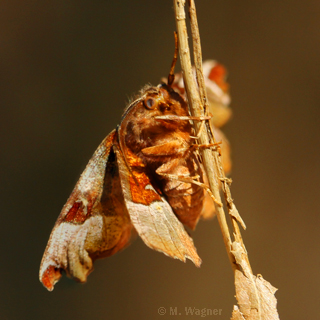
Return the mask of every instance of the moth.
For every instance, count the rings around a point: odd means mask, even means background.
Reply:
[[[104,139],[91,158],[60,214],[53,229],[42,259],[39,276],[42,283],[49,291],[53,290],[55,284],[61,277],[61,271],[81,282],[85,282],[89,273],[93,270],[93,260],[110,256],[123,249],[129,244],[133,234],[137,233],[147,246],[168,256],[183,261],[190,259],[196,266],[200,267],[201,261],[193,242],[184,227],[194,229],[205,208],[213,208],[213,202],[205,190],[206,178],[195,143],[194,134],[190,121],[187,103],[183,96],[175,91],[170,80],[168,84],[144,87],[134,101],[126,108],[119,126]]]

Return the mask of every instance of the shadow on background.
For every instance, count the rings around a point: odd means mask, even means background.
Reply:
[[[107,259],[96,262],[94,271],[84,286],[64,277],[52,293],[47,292],[38,281],[38,270],[43,251],[56,218],[84,167],[101,140],[117,125],[129,96],[148,82],[155,84],[168,73],[174,48],[173,39],[174,24],[172,1],[101,1],[59,1],[13,1],[1,3],[0,37],[1,173],[1,244],[0,319],[171,319],[169,309],[176,307],[183,312],[185,307],[222,309],[221,319],[230,319],[234,297],[233,277],[217,222],[200,222],[193,237],[203,262],[201,269],[168,258],[147,248],[139,239],[123,252]],[[233,197],[248,227],[244,235],[254,273],[260,273],[276,287],[280,317],[288,319],[318,318],[319,312],[319,220],[318,207],[320,171],[319,167],[320,1],[314,1],[223,1],[201,0],[197,4],[204,59],[214,58],[226,65],[229,70],[234,117],[224,130],[232,143],[233,153]],[[162,316],[157,313],[161,306],[168,312]]]

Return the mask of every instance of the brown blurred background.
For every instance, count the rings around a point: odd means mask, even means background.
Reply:
[[[185,264],[148,249],[139,238],[128,249],[108,259],[97,261],[86,285],[80,285],[64,276],[51,294],[38,281],[38,268],[53,224],[79,176],[98,144],[118,124],[128,97],[148,82],[157,84],[160,78],[167,75],[172,60],[174,23],[172,1],[45,0],[41,1],[12,0],[0,2],[0,22],[1,190],[1,236],[0,319],[171,319],[169,307],[177,307],[182,313],[181,318],[200,318],[184,315],[184,307],[222,309],[221,319],[229,319],[235,302],[233,278],[217,221],[200,222],[193,236],[204,265],[198,270],[190,261]],[[320,108],[319,95],[320,73],[320,4],[319,0],[295,1],[224,1],[200,0],[197,4],[204,59],[214,58],[226,65],[229,71],[234,117],[224,130],[232,144],[234,165],[232,191],[235,202],[249,229],[243,233],[254,273],[260,273],[277,288],[278,310],[282,319],[319,319],[319,266],[319,124]],[[161,307],[167,308],[167,315],[160,316],[157,310]]]

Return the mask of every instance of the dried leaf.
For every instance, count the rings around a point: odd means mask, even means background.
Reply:
[[[260,275],[254,276],[248,263],[246,258],[246,254],[240,243],[235,241],[232,245],[232,252],[235,256],[236,262],[241,268],[241,270],[235,270],[235,278],[236,296],[240,310],[234,309],[231,320],[241,319],[252,320],[277,320],[279,317],[276,307],[277,301],[274,295],[277,289],[274,287]]]
[[[239,309],[238,306],[234,306],[233,313],[232,311],[232,316],[231,320],[245,320],[245,317],[244,319],[243,315]]]
[[[246,226],[237,209],[235,205],[232,203],[231,209],[229,210],[229,214],[235,218],[241,225],[244,228],[242,229],[246,229]]]

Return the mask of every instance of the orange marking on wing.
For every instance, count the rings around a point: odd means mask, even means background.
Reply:
[[[161,198],[158,193],[151,189],[146,189],[146,185],[150,185],[150,181],[146,174],[143,172],[139,172],[135,171],[133,172],[135,179],[131,175],[129,179],[131,192],[132,201],[136,203],[140,203],[146,205],[148,205],[154,201],[158,201],[162,199]]]
[[[220,64],[218,64],[212,68],[209,74],[208,78],[213,81],[225,92],[227,92],[229,88],[229,84],[225,82],[225,79],[227,71],[226,70],[224,66]]]
[[[71,208],[68,213],[65,217],[63,221],[68,222],[76,223],[77,224],[81,224],[85,222],[91,215],[91,209],[92,205],[89,203],[87,206],[87,213],[85,214],[84,210],[84,206],[82,201],[76,201]]]
[[[144,167],[146,166],[142,160],[131,151],[131,150],[127,148],[126,151],[126,159],[130,167]]]
[[[140,204],[148,205],[154,201],[161,200],[161,198],[158,193],[151,189],[146,189],[146,185],[151,185],[150,180],[144,171],[146,166],[144,162],[128,148],[126,150],[126,158],[129,165],[131,169],[131,173],[129,179],[132,201],[136,203],[142,203]]]
[[[53,266],[49,266],[43,274],[43,275],[41,280],[44,286],[50,291],[52,291],[55,283],[61,278],[61,274],[59,269],[58,269]]]

